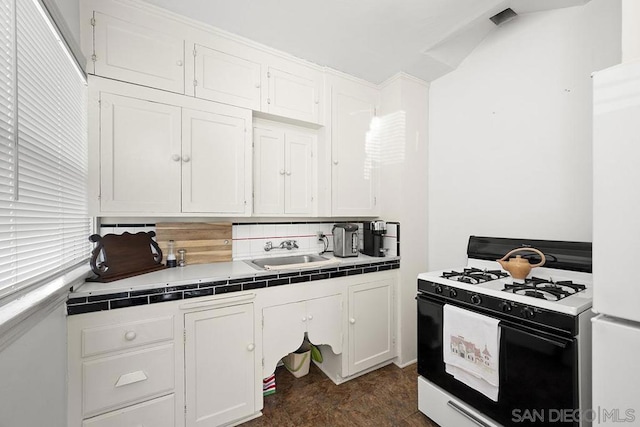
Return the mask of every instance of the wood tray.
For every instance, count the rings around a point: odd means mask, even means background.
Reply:
[[[162,251],[167,254],[169,240],[174,240],[176,257],[178,257],[178,249],[186,249],[186,259],[187,265],[192,264],[210,263],[232,261],[232,223],[228,222],[220,223],[196,223],[173,222],[169,223],[156,223],[156,240]]]

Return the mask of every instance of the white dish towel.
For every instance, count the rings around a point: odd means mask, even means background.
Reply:
[[[443,355],[446,366],[445,370],[457,379],[478,391],[494,401],[497,401],[499,390],[499,351],[500,335],[499,320],[457,307],[445,303],[443,313]]]

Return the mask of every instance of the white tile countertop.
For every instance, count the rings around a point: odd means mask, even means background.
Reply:
[[[237,261],[203,264],[197,264],[165,269],[107,283],[91,282],[86,282],[71,289],[69,297],[73,299],[78,298],[117,293],[142,291],[148,289],[170,287],[245,278],[253,278],[257,280],[262,276],[268,277],[287,272],[302,272],[306,270],[313,270],[335,268],[399,260],[401,257],[375,257],[359,254],[359,257],[341,258],[324,256],[335,263],[324,267],[312,267],[300,269],[261,270],[251,266],[245,261]]]

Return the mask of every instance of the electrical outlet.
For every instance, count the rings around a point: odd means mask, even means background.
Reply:
[[[317,240],[320,241],[324,241],[324,237],[325,237],[324,233],[321,231],[316,231]]]

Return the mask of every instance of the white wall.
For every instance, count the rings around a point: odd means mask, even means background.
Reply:
[[[628,62],[640,59],[640,2],[637,0],[622,0],[622,62]]]
[[[415,297],[416,293],[416,275],[427,270],[427,194],[428,104],[429,91],[428,86],[407,76],[400,75],[383,86],[381,93],[381,118],[392,118],[389,122],[396,124],[387,132],[383,133],[381,153],[381,208],[380,217],[386,220],[400,221],[401,226],[400,233],[401,259],[400,281],[396,298],[396,308],[398,312],[398,334],[399,364],[404,365],[417,359],[416,339],[417,329]],[[405,123],[401,130],[399,124],[403,118]]]
[[[0,427],[64,427],[67,423],[67,343],[65,306],[62,305],[55,310],[0,353]]]
[[[592,235],[591,72],[620,62],[620,0],[593,0],[584,6],[523,15],[492,32],[456,70],[432,83],[430,89],[429,145],[429,269],[451,268],[466,263],[466,244],[470,235],[591,241]]]
[[[66,24],[72,35],[75,39],[76,44],[80,47],[80,32],[79,9],[79,0],[50,0],[55,4],[61,14],[64,18]]]

